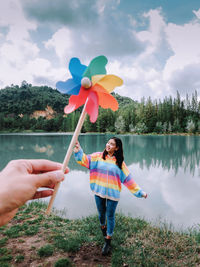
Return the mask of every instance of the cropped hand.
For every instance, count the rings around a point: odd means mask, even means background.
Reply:
[[[26,203],[28,200],[41,198],[50,196],[53,192],[53,190],[56,184],[64,180],[64,174],[61,170],[62,164],[55,162],[47,160],[27,160],[23,159],[21,160],[14,160],[8,163],[8,164],[0,173],[0,225],[7,223],[15,214],[20,206]],[[39,191],[36,190],[42,187],[50,188]],[[66,173],[69,171],[67,168]]]

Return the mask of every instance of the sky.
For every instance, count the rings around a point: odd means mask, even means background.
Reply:
[[[196,91],[200,97],[200,0],[89,0],[8,0],[0,2],[0,89],[12,84],[19,85],[25,80],[33,85],[47,85],[54,88],[57,81],[66,81],[70,76],[68,66],[69,60],[73,57],[78,57],[84,65],[88,65],[93,58],[100,55],[104,55],[108,58],[107,73],[117,75],[123,79],[124,85],[114,91],[123,96],[127,96],[139,101],[142,97],[156,99],[162,99],[167,96],[176,96],[177,89],[183,99],[187,93],[190,97]]]

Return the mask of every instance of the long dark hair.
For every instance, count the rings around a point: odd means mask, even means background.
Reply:
[[[116,163],[121,170],[122,168],[122,164],[124,160],[123,149],[123,145],[121,139],[120,139],[116,137],[113,137],[108,140],[112,140],[111,139],[115,140],[116,146],[118,148],[114,153],[113,155],[116,157]],[[106,150],[107,149],[104,149],[102,158],[105,160],[105,158],[108,153]]]

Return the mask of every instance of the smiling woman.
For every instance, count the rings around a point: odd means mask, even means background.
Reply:
[[[99,215],[99,219],[103,235],[105,238],[105,243],[102,250],[102,255],[108,255],[111,250],[111,240],[113,233],[115,225],[115,213],[120,196],[121,186],[121,182],[129,189],[131,193],[137,197],[142,198],[142,197],[146,198],[147,194],[143,191],[140,188],[135,182],[132,177],[124,161],[122,141],[118,137],[113,137],[109,139],[103,152],[97,152],[90,155],[86,155],[81,148],[79,142],[76,143],[74,150],[75,154],[75,158],[79,164],[89,169],[90,171],[90,187],[95,196],[95,200],[97,208]]]

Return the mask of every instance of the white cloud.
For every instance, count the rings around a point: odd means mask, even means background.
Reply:
[[[168,59],[167,63],[165,67],[164,74],[165,79],[168,79],[171,75],[173,71],[182,69],[183,68],[187,65],[196,63],[200,62],[200,49],[199,51],[200,43],[200,23],[196,22],[192,22],[182,26],[170,23],[166,28],[166,32],[168,41],[173,51],[174,55]]]
[[[149,19],[150,25],[149,24],[149,29],[145,31],[140,31],[137,35],[137,36],[141,41],[145,41],[149,42],[150,45],[147,47],[146,52],[142,56],[145,54],[151,53],[155,51],[156,47],[160,44],[162,36],[163,30],[163,29],[165,26],[166,25],[161,14],[160,15],[161,11],[160,9],[155,9],[157,10],[151,10],[148,12],[143,14],[144,17]]]
[[[46,48],[48,49],[52,48],[56,50],[55,51],[57,55],[59,58],[60,59],[66,58],[66,56],[70,54],[70,52],[73,47],[73,40],[71,32],[68,28],[64,27],[62,28],[61,28],[56,32],[53,35],[51,39],[44,43]]]
[[[149,24],[144,24],[141,31],[137,27],[140,23],[133,14],[124,13],[119,7],[120,1],[112,0],[107,1],[103,0],[94,2],[91,1],[92,5],[86,4],[79,4],[78,1],[64,5],[64,0],[52,5],[48,2],[34,1],[9,0],[1,3],[0,18],[0,26],[2,30],[0,34],[0,57],[2,70],[0,74],[0,87],[15,83],[21,84],[22,79],[32,83],[54,85],[57,80],[66,80],[69,75],[67,66],[71,57],[76,56],[80,58],[83,64],[88,64],[93,57],[103,53],[109,58],[108,72],[120,76],[124,81],[124,85],[115,91],[120,94],[139,100],[143,97],[161,98],[183,88],[196,89],[200,82],[198,74],[200,58],[199,48],[200,44],[200,9],[191,11],[196,15],[196,19],[183,25],[178,25],[166,22],[161,8],[150,10],[143,14],[143,18]],[[74,14],[78,15],[82,13],[85,17],[77,22],[74,18]],[[22,7],[22,3],[28,3],[26,17]],[[42,42],[40,36],[45,25],[48,34],[42,36]],[[94,10],[88,21],[86,17]],[[60,17],[63,4],[64,11]],[[60,67],[55,66],[59,61]],[[32,20],[28,19],[27,14]]]
[[[144,17],[149,19],[149,27],[144,31],[140,31],[136,34],[137,38],[143,42],[147,42],[145,51],[133,59],[122,63],[118,60],[112,61],[108,66],[109,74],[110,72],[119,76],[124,80],[124,86],[117,89],[116,88],[116,92],[122,95],[128,96],[134,99],[140,100],[144,95],[146,98],[150,95],[153,99],[158,98],[162,98],[164,94],[167,90],[167,87],[164,83],[162,75],[162,71],[157,53],[166,53],[165,48],[166,37],[165,36],[165,30],[166,24],[161,14],[161,9],[156,10],[151,10],[147,13],[144,13]]]
[[[195,14],[198,19],[200,19],[200,9],[196,10],[198,11],[193,10],[194,15]]]
[[[200,52],[199,48],[200,46],[200,22],[196,20],[189,23],[182,25],[183,26],[169,23],[166,28],[166,32],[167,38],[173,52],[173,54],[167,61],[165,67],[163,71],[163,77],[165,82],[174,93],[177,89],[185,98],[186,93],[191,90],[192,94],[196,90],[200,92],[200,76],[196,73],[199,72]]]
[[[22,80],[26,80],[30,83],[39,84],[47,84],[54,86],[56,82],[59,78],[63,78],[67,70],[60,68],[54,68],[49,60],[41,57],[40,54],[40,50],[37,44],[31,40],[30,31],[38,29],[36,23],[31,22],[26,19],[20,4],[20,1],[14,0],[8,0],[1,3],[0,20],[0,26],[9,28],[6,32],[1,34],[2,40],[4,37],[4,41],[0,44],[0,59],[1,63],[0,82],[1,87],[12,84],[21,84]],[[58,54],[63,52],[62,45],[62,41],[59,47],[58,45],[57,51],[59,50]],[[64,36],[63,40],[66,41],[66,37]],[[49,42],[49,46],[51,46],[51,42]],[[64,35],[67,32],[63,32]]]

